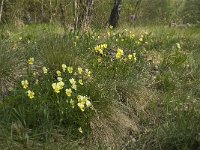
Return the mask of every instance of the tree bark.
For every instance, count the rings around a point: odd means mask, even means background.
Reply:
[[[114,29],[118,24],[120,13],[122,2],[122,0],[115,0],[114,5],[111,12],[109,20],[109,25],[113,27]]]
[[[82,29],[86,28],[90,28],[92,17],[93,12],[94,0],[74,0],[74,27],[75,29],[82,28]]]
[[[0,24],[2,20],[2,16],[3,10],[4,0],[2,0],[0,10]]]

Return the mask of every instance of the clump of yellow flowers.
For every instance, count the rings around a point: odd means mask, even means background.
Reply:
[[[33,99],[38,96],[37,95],[37,91],[36,93],[31,89],[34,89],[34,83],[36,86],[36,82],[32,82],[32,78],[36,78],[35,81],[37,81],[37,86],[41,86],[39,84],[39,76],[41,77],[42,75],[46,77],[50,76],[54,78],[49,78],[52,80],[47,80],[51,82],[51,89],[56,96],[60,100],[57,100],[57,102],[61,101],[61,99],[69,99],[68,102],[70,106],[74,109],[76,106],[83,112],[87,108],[92,107],[92,105],[89,97],[85,95],[81,92],[81,88],[85,88],[83,87],[87,82],[87,81],[91,76],[91,71],[88,69],[83,69],[83,68],[79,66],[80,67],[75,68],[71,66],[67,66],[66,64],[62,64],[60,68],[60,69],[56,70],[55,72],[44,66],[40,69],[42,70],[40,72],[38,69],[37,76],[35,71],[34,70],[33,77],[29,78],[30,80],[25,79],[21,81],[21,84],[22,88],[26,90],[27,95],[29,99]],[[34,66],[34,58],[32,57],[28,59],[28,64]],[[99,46],[99,49],[103,49],[107,47],[107,46],[108,45],[104,44]],[[43,74],[39,75],[39,72]],[[45,82],[43,81],[41,80],[41,82]]]
[[[22,79],[21,84],[24,89],[27,89],[29,84],[28,80],[23,80]]]
[[[116,59],[119,59],[124,55],[124,51],[122,49],[118,48],[117,51],[116,55]]]
[[[99,44],[101,45],[97,45],[95,48],[95,52],[96,52],[103,55],[104,51],[107,47],[107,44]]]
[[[118,60],[122,61],[127,62],[127,60],[134,62],[138,61],[137,60],[136,55],[136,53],[131,53],[130,50],[128,50],[124,51],[123,49],[119,48],[116,49],[118,50],[113,49],[112,51],[112,49],[108,49],[108,45],[106,44],[102,44],[98,45],[94,48],[96,53],[99,54],[104,54],[102,55],[97,58],[97,62],[100,63],[104,62],[103,59],[103,58],[107,57],[105,58],[110,58],[105,60],[111,60],[113,63],[113,60]],[[106,48],[106,52],[105,50]]]

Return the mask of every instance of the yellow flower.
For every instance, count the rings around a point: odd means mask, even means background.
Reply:
[[[91,70],[90,72],[87,68],[85,71],[87,77],[90,77],[91,75]]]
[[[133,53],[133,59],[136,63],[137,60],[136,55],[136,53]]]
[[[78,81],[80,85],[83,85],[83,81],[84,80],[80,79]]]
[[[77,90],[77,85],[73,84],[71,87],[72,89]]]
[[[60,87],[61,90],[64,86],[65,85],[64,82],[60,81],[57,83]]]
[[[34,78],[35,77],[39,74],[39,73],[35,71],[33,73]]]
[[[67,67],[68,72],[71,74],[73,71],[73,67]]]
[[[130,39],[134,39],[135,37],[136,36],[132,33],[130,33]]]
[[[101,45],[103,48],[107,48],[107,44],[103,44]]]
[[[78,130],[80,133],[83,133],[81,126]]]
[[[83,103],[79,103],[77,104],[78,106],[81,110],[82,111],[86,110],[83,108],[85,107]]]
[[[129,60],[131,60],[133,56],[134,55],[129,54],[128,57]]]
[[[83,69],[80,67],[78,67],[78,73],[81,74],[82,74]]]
[[[29,65],[33,65],[34,61],[34,58],[32,57],[28,59],[28,63]]]
[[[103,59],[99,58],[97,59],[98,63],[101,63],[103,61],[101,60]]]
[[[101,53],[99,54],[103,54],[104,49],[107,48],[107,44],[100,44],[102,45],[98,45],[95,47],[95,51]]]
[[[75,107],[74,102],[73,98],[72,100],[71,98],[70,103],[73,109]]]
[[[38,86],[39,81],[37,78],[35,81],[36,86],[37,84]]]
[[[120,59],[124,54],[124,53],[122,49],[118,48],[116,55],[116,59]]]
[[[59,87],[57,83],[53,83],[52,85],[52,89],[53,88],[55,93],[60,93],[60,85]]]
[[[62,81],[62,77],[57,77],[58,82],[59,81]]]
[[[72,79],[69,79],[69,82],[73,85],[77,84],[75,83],[77,82],[73,79],[75,78],[70,78]]]
[[[141,43],[143,40],[142,36],[139,40]]]
[[[43,69],[43,73],[46,74],[47,74],[48,70],[46,67],[41,68]]]
[[[72,92],[71,88],[67,89],[66,90],[66,95],[69,97],[71,97]]]
[[[176,43],[176,47],[179,49],[181,49],[180,43]]]
[[[90,101],[88,100],[86,100],[86,105],[87,107],[91,107],[92,105]]]
[[[55,93],[60,93],[60,90],[63,89],[64,85],[64,82],[60,81],[61,82],[55,83],[52,84],[52,88],[53,88]]]
[[[61,72],[58,70],[56,71],[57,75],[57,76],[61,76]]]
[[[64,73],[67,67],[66,64],[62,64],[62,69]]]
[[[24,89],[27,89],[29,84],[28,80],[23,80],[22,82],[21,80],[21,84]]]
[[[33,99],[35,94],[33,91],[28,90],[28,97],[31,99]]]
[[[99,53],[102,54],[103,54],[103,49],[99,49]]]

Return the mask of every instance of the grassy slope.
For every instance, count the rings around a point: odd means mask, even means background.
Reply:
[[[71,135],[66,133],[66,129],[61,127],[57,128],[43,125],[32,131],[27,127],[21,124],[21,121],[10,121],[11,116],[3,104],[0,104],[1,108],[0,135],[0,147],[5,148],[9,147],[13,149],[31,148],[36,149],[42,148],[51,149],[82,149],[104,149],[109,147],[115,149],[192,149],[198,146],[198,138],[200,118],[199,111],[199,87],[200,83],[199,70],[200,31],[199,27],[183,28],[170,28],[161,26],[153,27],[146,27],[128,28],[138,36],[146,31],[151,33],[150,38],[146,47],[146,51],[140,52],[145,62],[140,62],[136,68],[126,74],[121,73],[113,80],[113,72],[102,68],[97,68],[92,65],[94,59],[90,49],[94,48],[98,43],[107,42],[115,47],[118,43],[113,39],[108,40],[100,39],[94,39],[85,35],[80,33],[64,35],[62,29],[57,26],[41,25],[34,25],[18,29],[7,27],[1,27],[0,53],[1,57],[0,65],[1,93],[2,100],[10,93],[8,89],[13,88],[19,81],[21,74],[25,74],[23,70],[26,65],[26,59],[33,57],[40,62],[38,65],[44,64],[48,67],[57,67],[63,63],[76,66],[81,65],[91,68],[98,82],[98,85],[102,86],[101,94],[97,96],[102,98],[101,103],[95,103],[98,112],[91,122],[92,131],[89,135],[73,141],[71,141]],[[73,42],[78,34],[79,38],[75,47]],[[177,51],[176,43],[180,43],[182,49]],[[129,48],[130,43],[125,43],[124,48]],[[121,28],[113,32],[124,32]],[[106,31],[96,31],[100,35]],[[6,97],[7,101],[13,97]]]

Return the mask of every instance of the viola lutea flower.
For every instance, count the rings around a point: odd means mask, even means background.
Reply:
[[[24,89],[27,89],[29,84],[28,80],[23,80],[22,82],[21,80],[21,84]]]
[[[32,57],[28,59],[28,63],[29,65],[33,65],[34,61],[34,58]]]
[[[48,70],[46,67],[41,68],[43,69],[43,73],[46,74],[47,74]]]
[[[72,92],[71,88],[64,90],[66,91],[66,95],[69,97],[71,97],[72,93]]]
[[[81,67],[78,67],[78,72],[81,76],[83,69]]]
[[[119,48],[118,47],[116,55],[116,59],[120,59],[124,54],[123,50]]]
[[[84,80],[80,79],[78,81],[80,85],[83,85],[83,81]]]
[[[28,97],[31,99],[33,99],[35,94],[33,91],[29,90],[28,90],[27,94],[28,92]]]
[[[68,72],[71,74],[73,73],[73,67],[67,67]]]
[[[56,73],[59,78],[61,75],[61,71],[57,70]]]
[[[62,68],[63,72],[65,72],[67,67],[66,64],[62,64]]]

